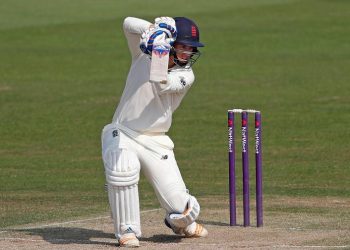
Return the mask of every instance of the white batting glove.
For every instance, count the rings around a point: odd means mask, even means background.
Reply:
[[[146,54],[151,55],[153,47],[153,44],[156,38],[161,35],[163,34],[167,35],[165,40],[171,47],[172,45],[176,39],[177,34],[175,22],[173,18],[167,17],[160,17],[155,19],[155,24],[150,26],[150,28],[143,33],[141,37],[140,50],[141,48],[142,52]]]
[[[166,33],[163,32],[163,33],[158,36],[154,39],[153,46],[153,48],[157,47],[159,50],[159,48],[164,49],[170,50],[171,47],[170,43],[169,38],[166,38]]]
[[[176,24],[174,19],[170,17],[159,17],[155,19],[155,24],[154,24],[156,29],[160,29],[164,31],[166,33],[168,38],[173,38],[175,42],[175,40],[177,35]]]

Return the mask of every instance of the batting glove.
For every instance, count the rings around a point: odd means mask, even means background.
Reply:
[[[150,26],[150,28],[143,33],[141,37],[141,41],[140,46],[141,51],[146,54],[151,55],[153,47],[153,44],[157,37],[165,33],[166,40],[165,38],[165,40],[171,47],[176,39],[177,34],[175,22],[173,18],[167,17],[160,17],[155,19],[155,24]]]
[[[176,24],[174,19],[170,17],[159,17],[155,19],[155,28],[158,29],[162,30],[166,33],[168,38],[172,38],[175,42],[177,35]]]

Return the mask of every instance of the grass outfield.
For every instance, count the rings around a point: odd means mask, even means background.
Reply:
[[[350,106],[350,33],[349,1],[339,0],[290,0],[222,1],[179,1],[169,3],[152,1],[75,0],[48,1],[44,0],[2,0],[0,8],[0,228],[36,222],[55,221],[103,213],[108,210],[106,195],[103,188],[104,180],[103,168],[100,156],[100,134],[102,127],[110,121],[123,88],[130,61],[126,43],[121,28],[123,17],[136,16],[150,20],[160,15],[193,17],[200,28],[202,41],[206,44],[202,56],[194,67],[196,78],[195,84],[174,116],[174,122],[169,134],[175,142],[175,153],[187,186],[194,195],[201,197],[228,196],[227,136],[226,109],[245,107],[263,110],[264,193],[266,197],[326,197],[349,198]],[[143,178],[140,184],[142,209],[159,206],[150,187]],[[296,208],[285,211],[288,216],[300,211]],[[273,209],[265,204],[266,213]],[[349,214],[343,214],[345,220],[349,220]],[[237,186],[242,187],[239,179]]]

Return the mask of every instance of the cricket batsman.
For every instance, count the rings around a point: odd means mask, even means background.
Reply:
[[[179,106],[183,98],[195,80],[192,66],[200,55],[198,48],[204,46],[199,40],[199,29],[193,21],[184,17],[160,17],[155,19],[154,23],[128,16],[124,21],[123,28],[132,59],[124,90],[111,123],[105,126],[102,132],[102,154],[108,191],[108,197],[113,219],[115,234],[120,246],[129,247],[138,247],[141,233],[138,183],[141,169],[153,187],[161,206],[165,211],[165,225],[171,229],[176,234],[186,237],[204,237],[209,234],[204,227],[196,222],[200,211],[200,206],[196,198],[189,193],[183,180],[173,152],[174,145],[172,141],[166,134],[171,126],[173,113]],[[169,53],[168,68],[166,75],[166,82],[159,83],[150,81],[150,70],[152,59],[152,49],[155,42],[171,48]]]

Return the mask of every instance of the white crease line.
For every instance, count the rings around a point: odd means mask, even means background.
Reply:
[[[349,248],[350,246],[350,245],[333,246],[329,246],[325,245],[324,246],[312,245],[299,246],[291,245],[276,245],[278,246],[273,246],[271,247],[278,248],[306,248],[304,247],[311,248],[327,248],[325,249],[334,248]]]
[[[18,230],[35,229],[49,227],[54,226],[58,226],[73,223],[77,223],[91,221],[95,220],[104,219],[110,218],[110,216],[100,216],[102,217],[98,217],[92,218],[79,220],[69,221],[60,223],[56,223],[41,225],[28,227],[16,228],[9,228],[4,231],[0,231],[0,233],[4,233],[13,230]],[[152,212],[156,211],[161,210],[161,208],[157,208],[157,209],[144,210],[140,212],[140,214],[149,213],[147,212]]]
[[[309,228],[294,227],[288,228],[279,228],[275,227],[277,228],[269,228],[269,230],[278,231],[282,230],[293,231],[322,231],[320,232],[329,231],[346,231],[349,229],[340,229],[324,228],[315,229]]]
[[[0,241],[17,241],[36,242],[48,242],[56,244],[59,243],[76,243],[89,244],[93,244],[97,242],[101,243],[101,241],[87,240],[68,239],[51,239],[47,240],[43,239],[38,239],[20,238],[0,238]],[[106,244],[115,243],[111,241],[110,242],[106,241],[102,242]]]
[[[248,245],[242,246],[244,245],[238,245],[230,244],[226,247],[235,247],[244,248],[257,247],[261,249],[264,248],[270,249],[271,248],[294,248],[298,249],[299,248],[303,249],[308,248],[325,249],[334,248],[345,249],[350,247],[350,245],[323,245],[325,246],[317,245],[298,245],[300,246],[294,245],[266,245],[254,246]],[[75,243],[90,244],[94,244],[94,240],[83,240],[69,239],[71,240],[63,239],[50,239],[49,242],[52,243]],[[39,242],[44,242],[49,240],[39,239],[16,238],[0,238],[0,241],[16,241]],[[176,245],[193,245],[194,243],[187,242],[169,243],[160,243],[142,244],[142,240],[141,242],[141,246],[154,245],[169,245],[167,246]],[[223,246],[222,243],[195,243],[196,246]],[[105,241],[105,245],[109,244],[114,242],[109,242]]]
[[[229,245],[225,245],[225,247],[240,248],[254,248],[265,249],[278,248],[276,249],[283,248],[299,248],[303,249],[308,248],[328,249],[333,248],[337,248],[344,249],[342,248],[349,249],[350,245],[298,245],[267,245],[269,244],[263,245],[243,245],[227,244]],[[175,245],[191,245],[195,244],[197,246],[204,246],[202,247],[208,246],[206,247],[211,246],[215,247],[218,246],[222,247],[224,245],[221,243],[193,243],[189,242],[165,243],[153,242],[155,243],[151,243],[151,245],[166,245],[170,246]],[[142,241],[141,242],[141,246],[143,246]]]

